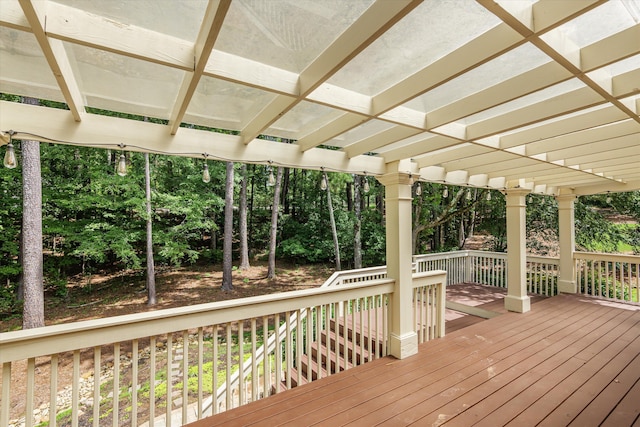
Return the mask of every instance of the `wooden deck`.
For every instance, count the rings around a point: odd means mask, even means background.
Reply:
[[[293,426],[325,425],[330,426],[355,425],[428,426],[445,424],[455,426],[565,426],[625,426],[640,425],[640,307],[620,305],[576,296],[563,295],[535,301],[531,312],[525,314],[505,313],[487,320],[472,319],[474,323],[451,332],[444,338],[421,345],[418,354],[403,360],[386,357],[358,367],[194,423],[192,427],[255,425],[264,426],[288,425]],[[501,310],[495,299],[480,303],[486,309]]]

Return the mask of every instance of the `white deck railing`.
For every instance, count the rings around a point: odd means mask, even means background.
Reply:
[[[30,427],[38,421],[32,414],[43,405],[35,399],[36,390],[48,390],[49,425],[54,426],[60,393],[67,386],[70,390],[70,413],[60,424],[79,425],[83,410],[82,424],[98,425],[102,418],[111,418],[113,425],[138,425],[139,421],[152,420],[163,413],[165,425],[176,425],[204,416],[203,402],[217,387],[220,376],[227,384],[224,406],[213,405],[214,412],[259,398],[311,379],[311,370],[303,379],[302,359],[313,351],[310,345],[324,334],[342,306],[345,316],[358,317],[367,309],[367,313],[378,313],[367,322],[369,336],[380,336],[384,344],[369,347],[369,360],[386,355],[389,308],[387,300],[394,287],[393,280],[382,279],[362,283],[283,293],[103,319],[4,333],[0,335],[0,364],[2,368],[2,388],[0,408],[0,425],[7,426],[11,418],[27,417],[20,423]],[[261,363],[245,360],[265,341],[275,336],[275,343]],[[19,394],[10,386],[17,375],[26,378],[26,389]],[[229,372],[243,372],[238,388],[231,388]],[[149,408],[148,413],[138,415],[138,405],[144,401]],[[59,374],[62,370],[71,372],[69,384]],[[244,373],[247,362],[250,367],[249,378]]]
[[[502,253],[470,250],[442,253],[426,254],[414,256],[414,262],[416,263],[418,272],[440,269],[447,271],[447,285],[459,283],[474,283],[505,288],[507,287],[507,253]],[[527,256],[527,292],[548,296],[557,295],[558,258],[535,256]]]
[[[576,252],[574,258],[576,265],[576,279],[579,293],[587,295],[610,299],[615,301],[636,303],[640,302],[640,256],[629,255],[607,254]]]
[[[640,256],[632,255],[574,252],[574,257],[578,292],[584,295],[604,298],[623,303],[640,303]],[[501,287],[507,287],[507,253],[500,253],[468,250],[464,251],[418,255],[413,258],[418,271],[428,271],[432,269],[441,269],[447,271],[447,285],[466,282]],[[527,255],[527,289],[528,293],[550,296],[556,295],[559,275],[559,258]]]

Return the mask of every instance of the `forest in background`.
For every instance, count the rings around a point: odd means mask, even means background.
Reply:
[[[149,154],[151,202],[150,215],[147,210],[145,192],[145,154],[126,151],[127,175],[116,174],[121,151],[56,144],[41,143],[42,215],[44,291],[59,296],[67,292],[67,277],[99,271],[145,270],[147,247],[146,227],[149,219],[153,225],[152,240],[154,262],[160,265],[182,266],[197,263],[217,264],[224,256],[225,190],[232,189],[233,201],[227,213],[232,212],[232,258],[236,265],[240,257],[240,220],[245,213],[249,259],[267,258],[271,252],[276,258],[302,264],[322,263],[345,269],[385,264],[384,187],[373,178],[341,173],[280,168],[275,165],[234,165],[219,161]],[[415,254],[460,249],[471,235],[488,235],[488,249],[503,252],[506,248],[505,200],[499,191],[417,182],[414,187],[413,237]],[[576,203],[576,242],[581,250],[608,252],[640,252],[640,237],[637,222],[640,218],[640,192],[581,196]],[[19,161],[17,169],[0,169],[0,318],[20,310],[18,291],[21,278],[21,247],[23,187],[21,164],[21,141],[13,141]],[[527,228],[529,251],[538,254],[548,254],[550,242],[557,241],[557,205],[552,196],[530,195],[527,204]],[[203,182],[203,169],[206,161],[211,182]],[[630,221],[612,222],[607,219],[621,215]],[[278,206],[275,228],[272,216],[274,203]],[[275,254],[269,248],[275,234]],[[149,119],[127,116],[135,121]],[[109,112],[90,112],[113,115]]]

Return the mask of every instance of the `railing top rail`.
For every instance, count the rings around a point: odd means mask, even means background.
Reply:
[[[446,276],[447,274],[445,270],[432,270],[428,271],[416,273],[412,274],[412,279],[413,287],[419,287],[433,285],[442,283],[446,285]]]
[[[526,257],[527,261],[532,262],[544,263],[549,264],[555,264],[559,263],[559,257],[542,256],[532,255],[527,255]]]
[[[584,252],[576,251],[574,254],[574,259],[579,259],[601,261],[623,262],[634,263],[640,263],[640,256],[636,255],[617,254],[599,253]]]
[[[370,274],[381,273],[386,271],[386,265],[382,266],[379,266],[348,270],[337,271],[332,274],[320,287],[329,287],[333,286],[343,279],[369,275]]]
[[[336,287],[309,289],[230,300],[114,317],[41,327],[28,330],[0,333],[0,364],[5,362],[74,350],[78,348],[79,343],[85,348],[174,332],[182,330],[217,324],[221,324],[324,304],[338,302],[363,296],[364,290],[369,295],[387,294],[393,292],[394,279],[378,279]]]
[[[437,259],[447,259],[464,257],[468,256],[469,252],[470,251],[464,250],[461,251],[443,252],[423,254],[414,255],[413,257],[414,261],[425,260],[434,258]]]

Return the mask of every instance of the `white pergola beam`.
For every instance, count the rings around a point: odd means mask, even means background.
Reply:
[[[533,155],[560,150],[566,149],[594,142],[603,141],[613,138],[640,133],[640,124],[632,120],[625,120],[606,126],[598,127],[559,136],[529,143],[525,146],[527,155]]]
[[[368,152],[372,152],[383,146],[418,134],[420,131],[414,129],[398,126],[394,126],[390,128],[371,136],[356,142],[345,147],[344,150],[349,157],[354,157]]]
[[[427,134],[421,134],[416,137],[408,138],[404,145],[385,151],[378,153],[383,157],[387,163],[403,159],[412,158],[417,161],[418,167],[428,166],[422,159],[428,158],[429,155],[424,156],[424,152],[434,152],[446,148],[452,147],[461,144],[458,140],[446,136]],[[422,156],[420,159],[415,156]]]
[[[20,5],[35,37],[54,76],[69,108],[75,120],[78,121],[82,120],[85,110],[84,100],[79,88],[70,63],[62,42],[58,40],[52,40],[47,37],[44,27],[44,12],[37,8],[48,5],[40,3],[35,4],[30,0],[19,0]]]
[[[297,98],[291,100],[287,97],[282,100],[278,100],[271,104],[269,110],[265,110],[248,123],[241,131],[245,144],[251,141],[320,85],[328,79],[345,64],[362,51],[403,17],[420,4],[422,0],[400,0],[392,2],[376,0],[369,8],[312,62],[299,75],[299,93]],[[284,108],[280,106],[290,102]]]
[[[170,132],[173,136],[177,131],[180,125],[199,82],[203,74],[206,65],[231,3],[231,0],[209,0],[209,2],[194,47],[195,60],[193,73],[185,73],[175,102],[170,117],[169,124]]]
[[[86,114],[82,122],[74,122],[66,110],[48,108],[4,101],[0,101],[0,129],[12,129],[18,132],[29,132],[29,135],[18,134],[16,138],[25,136],[30,139],[58,143],[73,143],[84,146],[98,146],[102,148],[119,149],[122,143],[128,151],[146,152],[196,158],[202,158],[203,153],[207,153],[210,159],[247,163],[272,164],[297,168],[335,171],[358,174],[379,175],[386,171],[385,164],[381,158],[370,156],[358,156],[350,160],[344,152],[320,149],[316,148],[302,154],[296,145],[258,139],[249,145],[245,145],[239,136],[186,128],[172,136],[164,125],[100,115]]]
[[[420,156],[415,158],[419,168],[434,165],[443,164],[458,159],[463,159],[496,151],[484,146],[465,143],[463,146],[457,147],[434,153]],[[440,137],[444,140],[453,141],[455,140],[442,136]]]

